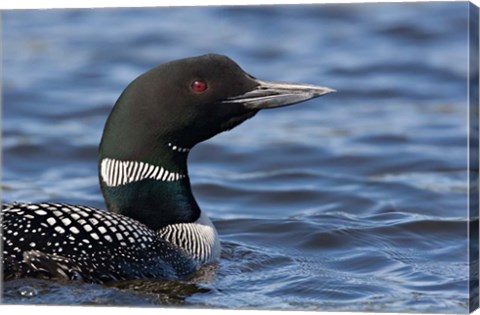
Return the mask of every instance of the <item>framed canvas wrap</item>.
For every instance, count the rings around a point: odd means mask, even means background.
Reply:
[[[2,304],[101,305],[235,309],[436,313],[469,313],[478,307],[478,235],[479,10],[470,2],[420,2],[416,3],[334,3],[329,4],[18,10],[2,10],[2,294]]]

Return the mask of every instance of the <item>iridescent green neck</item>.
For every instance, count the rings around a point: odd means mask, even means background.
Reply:
[[[153,229],[159,229],[170,224],[181,223],[188,223],[196,221],[200,215],[200,210],[192,193],[187,168],[187,158],[189,150],[167,142],[162,151],[136,159],[120,159],[101,152],[99,163],[99,170],[101,187],[109,211],[117,212],[140,221]]]

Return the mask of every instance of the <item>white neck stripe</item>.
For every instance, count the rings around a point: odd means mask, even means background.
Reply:
[[[110,187],[114,187],[128,184],[133,182],[137,182],[146,179],[152,179],[160,181],[177,181],[186,177],[186,175],[174,172],[170,172],[162,167],[142,162],[134,161],[122,161],[106,158],[101,161],[101,178],[106,185]]]
[[[190,223],[182,223],[172,224],[165,227],[158,231],[160,236],[164,239],[182,250],[194,259],[203,263],[209,263],[219,260],[221,249],[217,232],[211,220],[202,211],[199,219],[197,221]]]

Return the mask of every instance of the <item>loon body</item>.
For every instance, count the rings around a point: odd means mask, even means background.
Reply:
[[[193,273],[202,265],[216,262],[220,255],[220,244],[215,227],[196,202],[191,190],[187,167],[188,154],[193,146],[219,133],[233,128],[254,115],[261,109],[290,105],[333,92],[328,88],[310,85],[280,83],[261,81],[244,72],[235,62],[225,56],[211,54],[169,62],[159,66],[138,77],[126,88],[114,106],[105,126],[99,150],[99,180],[108,211],[77,205],[50,203],[11,203],[2,205],[3,278],[34,277],[76,280],[98,283],[111,281],[150,278],[165,279],[182,277]]]

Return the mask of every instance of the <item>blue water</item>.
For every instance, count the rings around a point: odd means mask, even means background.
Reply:
[[[194,148],[189,159],[193,190],[201,207],[212,218],[218,230],[223,247],[221,263],[202,269],[195,277],[178,282],[156,281],[134,281],[106,286],[25,279],[4,282],[3,303],[107,305],[168,305],[193,307],[360,311],[391,311],[460,313],[468,310],[467,201],[467,3],[415,3],[406,4],[340,4],[296,6],[3,11],[3,136],[2,199],[6,201],[59,201],[105,208],[98,186],[96,156],[103,125],[117,97],[131,80],[153,66],[170,60],[212,52],[227,54],[248,72],[260,79],[318,84],[334,88],[339,92],[296,106],[264,111],[230,132],[224,133]]]

